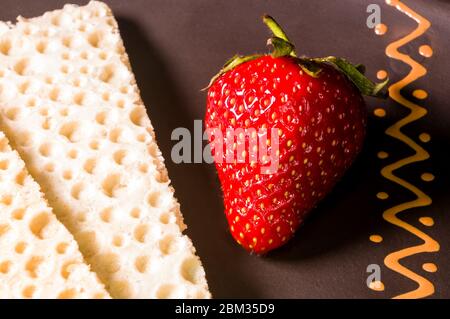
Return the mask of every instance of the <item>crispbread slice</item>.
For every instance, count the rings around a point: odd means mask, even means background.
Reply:
[[[67,4],[63,9],[47,13],[40,17],[31,19],[18,18],[17,25],[7,24],[0,25],[0,125],[24,159],[31,173],[41,186],[57,216],[74,235],[85,258],[103,282],[113,298],[202,298],[210,296],[201,263],[189,238],[181,233],[185,227],[164,166],[163,159],[156,143],[152,126],[140,97],[118,29],[117,23],[108,7],[100,2],[91,2],[83,8]]]
[[[95,274],[91,272],[88,265],[84,263],[82,256],[74,239],[64,226],[58,221],[42,196],[38,185],[27,172],[24,164],[17,153],[11,149],[4,134],[0,131],[0,299],[7,298],[108,298],[109,296]]]

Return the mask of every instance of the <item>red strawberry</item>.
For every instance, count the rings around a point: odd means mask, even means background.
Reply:
[[[275,128],[278,133],[278,153],[275,145],[269,145],[269,151],[278,156],[278,169],[270,174],[264,174],[265,161],[251,161],[249,149],[243,152],[245,162],[227,160],[225,146],[221,150],[216,135],[209,135],[224,196],[225,211],[233,237],[243,247],[256,253],[264,253],[280,246],[291,238],[309,211],[328,193],[351,164],[362,147],[365,133],[366,115],[365,104],[361,94],[377,96],[386,83],[375,85],[363,76],[356,67],[342,59],[331,57],[317,59],[297,58],[292,45],[276,22],[271,17],[265,16],[264,21],[275,35],[269,42],[275,51],[268,55],[237,56],[228,62],[217,76],[213,78],[208,90],[205,122],[207,129],[218,129],[224,137],[223,145],[234,145],[234,153],[241,146],[250,146],[250,130],[268,129],[267,136],[272,138],[270,129]],[[240,134],[235,140],[233,135],[227,135],[227,129],[243,129],[246,134]],[[235,160],[239,154],[234,154]]]

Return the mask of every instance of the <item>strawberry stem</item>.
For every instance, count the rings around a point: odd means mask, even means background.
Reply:
[[[322,69],[320,65],[327,64],[331,65],[346,76],[351,81],[352,81],[363,95],[385,98],[387,95],[385,91],[388,81],[388,79],[380,83],[375,83],[369,80],[364,74],[365,68],[360,64],[354,65],[344,59],[331,56],[327,57],[319,58],[297,57],[294,46],[279,24],[270,15],[264,15],[262,18],[265,25],[269,28],[273,35],[266,43],[274,48],[270,55],[274,58],[283,57],[291,57],[302,69],[305,73],[313,77],[318,77]],[[225,63],[221,70],[211,80],[209,84],[204,90],[209,88],[221,75],[231,70],[241,64],[259,58],[263,54],[253,54],[255,55],[244,56],[236,55]]]
[[[266,25],[271,31],[275,37],[280,39],[283,40],[288,43],[294,48],[294,46],[289,39],[284,31],[281,27],[275,20],[275,19],[268,15],[264,15],[263,17],[263,21]],[[289,55],[293,57],[297,57],[295,50],[293,49],[286,55]]]
[[[342,58],[331,57],[319,58],[297,58],[297,56],[293,45],[284,31],[274,18],[268,15],[263,15],[263,21],[271,31],[275,37],[270,38],[268,43],[274,47],[274,51],[270,54],[275,58],[285,56],[290,56],[296,59],[300,67],[308,74],[313,77],[317,77],[321,70],[320,63],[325,63],[330,64],[343,73],[355,84],[363,95],[378,97],[385,97],[383,90],[388,83],[388,79],[380,83],[374,83],[364,76],[365,68],[362,64],[354,65]]]
[[[275,36],[273,37],[268,39],[267,44],[268,45],[272,45],[274,49],[271,55],[275,58],[283,56],[287,56],[294,52],[294,46],[289,42]]]

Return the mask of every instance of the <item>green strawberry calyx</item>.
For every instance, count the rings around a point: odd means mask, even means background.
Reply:
[[[295,60],[305,73],[313,77],[318,77],[322,69],[321,64],[329,64],[341,72],[351,81],[352,81],[363,95],[381,98],[386,98],[387,94],[385,89],[388,83],[389,79],[379,83],[375,83],[370,80],[364,75],[365,67],[360,64],[355,65],[343,58],[331,56],[319,58],[298,57],[295,51],[295,47],[289,39],[279,24],[270,15],[263,15],[263,21],[274,35],[268,39],[267,44],[273,48],[271,56],[275,58],[282,57],[290,57]],[[221,75],[233,69],[240,64],[256,59],[263,56],[263,54],[254,54],[249,56],[236,55],[227,61],[219,72],[211,80],[206,89],[210,87]]]

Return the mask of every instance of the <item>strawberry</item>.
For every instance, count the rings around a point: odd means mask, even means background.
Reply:
[[[298,58],[291,43],[279,25],[268,15],[262,19],[275,35],[267,42],[275,49],[269,54],[233,57],[212,80],[208,88],[205,123],[223,192],[225,211],[232,235],[238,243],[251,252],[262,254],[281,246],[291,238],[305,217],[332,188],[350,166],[361,149],[364,141],[366,121],[366,107],[362,95],[380,96],[386,83],[374,84],[361,73],[361,67],[353,65],[343,59],[333,57],[319,58]],[[267,150],[278,156],[276,170],[266,173],[267,159],[251,160],[249,150],[244,149],[239,160],[229,160],[223,145],[233,145],[233,152],[237,152],[237,145],[250,145],[251,134],[246,134],[251,130],[265,134]],[[224,137],[220,145],[216,135],[211,133],[214,128]],[[277,145],[271,145],[273,133],[278,134]],[[229,135],[230,130],[241,129],[241,135]]]

